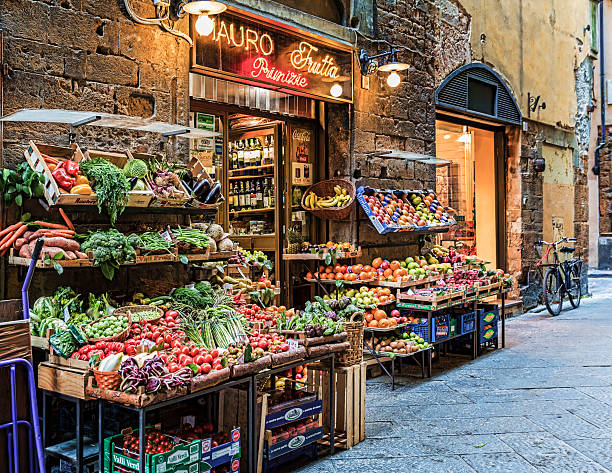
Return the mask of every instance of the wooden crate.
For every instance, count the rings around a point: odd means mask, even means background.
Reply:
[[[24,151],[24,155],[31,168],[44,175],[45,182],[43,186],[44,190],[44,197],[49,206],[58,205],[94,205],[98,202],[95,194],[87,195],[81,195],[65,193],[61,192],[47,165],[44,160],[42,154],[58,159],[60,162],[66,160],[71,160],[79,163],[85,158],[77,144],[72,144],[70,148],[51,145],[35,143],[30,140],[29,147]]]
[[[363,361],[355,366],[335,369],[335,390],[336,394],[335,417],[335,447],[349,449],[365,439],[365,418],[366,374],[367,362]],[[313,392],[318,392],[320,397],[323,401],[323,409],[322,424],[325,434],[321,443],[329,445],[330,406],[329,397],[330,380],[328,371],[320,370],[314,365],[309,365],[307,377],[308,388]]]
[[[89,371],[57,365],[47,362],[39,364],[38,371],[38,388],[56,392],[77,398],[87,400],[92,399],[86,392],[86,388],[88,384],[88,378],[93,375]]]
[[[13,358],[21,358],[32,361],[31,352],[30,329],[29,320],[23,320],[22,303],[20,299],[12,299],[0,301],[0,360],[4,361]]]
[[[104,159],[112,163],[120,169],[124,168],[128,161],[132,160],[133,158],[129,152],[119,152],[96,150],[90,150],[85,151],[84,158],[87,159]],[[127,207],[148,207],[154,197],[153,191],[145,179],[145,183],[146,189],[142,191],[132,190],[129,193],[129,198],[127,203]]]

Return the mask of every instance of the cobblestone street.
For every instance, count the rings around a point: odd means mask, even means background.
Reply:
[[[367,439],[352,449],[301,469],[302,473],[329,472],[454,472],[551,472],[612,472],[612,279],[590,279],[591,299],[584,299],[578,310],[565,310],[554,319],[546,311],[513,319],[507,323],[506,349],[488,353],[474,361],[465,361],[466,357],[445,357],[434,366],[435,371],[432,380],[402,381],[404,385],[391,392],[388,378],[381,377],[367,381]]]

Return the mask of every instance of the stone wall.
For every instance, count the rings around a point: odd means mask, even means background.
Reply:
[[[0,22],[5,35],[4,58],[12,70],[4,80],[4,113],[8,114],[22,108],[55,108],[104,112],[149,117],[170,123],[187,123],[189,108],[188,82],[189,46],[187,42],[163,31],[157,26],[140,25],[131,21],[122,9],[120,1],[67,0],[60,1],[3,0]],[[24,144],[31,140],[62,145],[68,143],[68,127],[62,126],[7,124],[4,128],[4,165],[13,166],[22,161]],[[84,148],[117,149],[140,147],[143,151],[161,149],[159,135],[111,131],[100,128],[84,127],[79,131],[78,143]],[[144,17],[154,17],[152,1],[131,1],[138,14]],[[170,155],[175,154],[176,148],[172,145],[167,149]],[[186,20],[182,20],[181,29],[187,30]]]
[[[605,233],[609,234],[612,233],[612,127],[608,127],[608,133],[607,144],[601,149],[600,154],[599,194],[600,229],[599,230],[601,234]]]

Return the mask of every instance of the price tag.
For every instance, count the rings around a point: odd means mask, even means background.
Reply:
[[[67,323],[70,317],[70,313],[68,307],[65,307],[64,310],[64,321]]]
[[[169,231],[164,231],[161,235],[162,238],[167,241],[171,243],[173,242],[172,236],[171,235]]]
[[[188,284],[183,287],[190,289],[194,289],[195,288],[195,284]]]
[[[288,342],[289,347],[289,351],[294,351],[298,349],[298,341],[294,339],[289,339]]]
[[[233,285],[228,283],[224,283],[223,288],[227,291],[231,291],[233,289]]]

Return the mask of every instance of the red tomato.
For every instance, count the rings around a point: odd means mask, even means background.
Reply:
[[[179,367],[176,363],[172,363],[168,366],[168,370],[172,373],[178,371]]]
[[[183,346],[182,345],[180,341],[175,339],[171,343],[172,348],[175,349],[179,349]]]
[[[214,358],[218,358],[219,354],[219,353],[217,349],[213,349],[210,353],[210,355]]]
[[[163,343],[164,343],[164,338],[162,336],[158,336],[155,340],[155,344],[158,345],[159,345]]]
[[[169,318],[174,318],[178,316],[178,312],[174,310],[169,310],[165,312],[165,314],[166,318],[171,317]]]
[[[164,336],[164,341],[169,344],[172,344],[173,340],[172,334],[170,333],[166,333]]]
[[[202,373],[207,374],[212,370],[212,366],[210,364],[206,363],[205,363],[201,365]]]
[[[213,362],[213,358],[211,354],[208,354],[204,356],[204,362],[210,364],[214,363]]]
[[[190,356],[194,357],[198,355],[200,352],[199,348],[197,347],[192,347],[190,351]]]
[[[181,353],[185,355],[189,355],[190,353],[190,347],[188,346],[183,346],[181,349]]]
[[[268,342],[264,339],[260,341],[259,340],[258,347],[261,348],[265,350],[268,348]]]
[[[198,356],[195,356],[194,360],[193,360],[195,364],[200,365],[204,364],[206,361],[205,362],[205,357],[201,355],[196,355]]]

